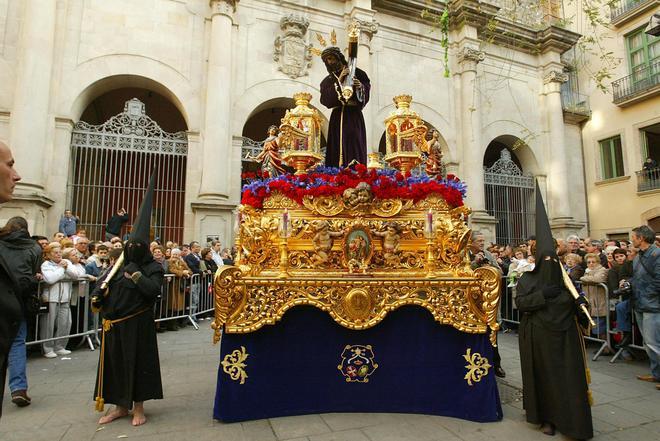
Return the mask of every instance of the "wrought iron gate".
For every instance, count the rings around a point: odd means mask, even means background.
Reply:
[[[491,167],[484,170],[486,210],[499,221],[496,226],[496,243],[503,245],[510,244],[515,246],[526,240],[534,232],[535,206],[535,194],[534,178],[529,175],[524,175],[521,170],[511,158],[511,154],[506,148],[500,152],[500,158]]]
[[[103,240],[106,222],[119,208],[125,208],[129,215],[129,223],[124,226],[123,234],[129,231],[143,197],[152,170],[156,169],[156,176],[152,222],[152,238],[158,237],[162,240],[182,241],[187,155],[188,146],[186,132],[169,133],[162,130],[156,122],[146,115],[144,103],[135,98],[125,102],[124,112],[114,116],[101,125],[93,125],[80,121],[74,127],[71,144],[71,165],[68,188],[68,205],[80,219],[79,227],[86,230],[88,237],[94,240]]]

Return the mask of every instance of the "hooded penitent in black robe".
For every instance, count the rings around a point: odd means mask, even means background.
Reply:
[[[526,412],[527,421],[534,424],[551,423],[563,434],[578,439],[588,439],[594,437],[589,399],[582,338],[577,321],[579,313],[574,298],[561,282],[557,275],[548,278],[542,270],[525,273],[520,279],[516,288],[516,304],[522,316],[519,331],[519,343],[523,385],[523,406]],[[543,288],[551,283],[561,287],[561,292],[554,298],[546,298],[543,294]],[[541,262],[541,265],[559,265],[553,260]]]
[[[355,95],[346,103],[340,97],[342,88],[336,77],[331,73],[321,82],[320,89],[321,95],[320,100],[322,104],[328,108],[333,109],[329,123],[326,156],[325,161],[326,166],[336,167],[349,165],[354,159],[363,164],[367,164],[367,152],[366,129],[362,110],[369,100],[370,86],[370,81],[366,73],[360,69],[356,67],[355,77],[362,83],[364,92],[362,102],[357,101]],[[340,141],[343,146],[340,164]]]
[[[163,279],[163,267],[149,256],[144,255],[131,261],[127,253],[131,245],[130,239],[125,252],[128,261],[118,272],[109,283],[109,295],[100,301],[102,319],[113,320],[124,318],[143,311],[130,319],[113,324],[110,330],[106,332],[103,352],[104,362],[102,395],[105,402],[131,409],[134,402],[163,398],[156,333],[153,314],[153,305],[161,290]],[[141,275],[136,282],[124,276],[124,272],[134,273],[139,271]],[[97,297],[102,296],[99,281],[93,295]],[[98,396],[99,381],[98,372],[94,398]],[[147,243],[141,243],[141,248],[148,249]]]

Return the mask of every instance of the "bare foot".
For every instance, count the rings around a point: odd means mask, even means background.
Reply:
[[[126,408],[115,406],[115,407],[98,420],[98,424],[106,424],[111,422],[117,419],[128,415],[128,411]]]
[[[132,425],[137,427],[142,425],[146,423],[147,420],[144,411],[143,403],[139,402],[140,403],[136,402],[134,406],[133,412]]]

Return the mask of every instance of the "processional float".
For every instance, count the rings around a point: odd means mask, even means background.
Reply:
[[[453,176],[431,176],[415,171],[422,161],[426,132],[422,119],[411,109],[412,96],[395,96],[395,109],[385,121],[387,167],[371,155],[369,165],[342,169],[317,168],[323,157],[320,148],[320,115],[310,106],[311,94],[295,94],[296,107],[288,111],[282,121],[279,141],[283,160],[295,169],[295,173],[253,181],[244,186],[236,221],[238,254],[236,265],[220,267],[215,282],[214,342],[222,341],[215,418],[231,421],[308,413],[359,411],[432,413],[482,421],[500,420],[502,413],[491,363],[498,322],[500,275],[494,268],[471,269],[467,251],[471,233],[466,221],[471,210],[462,204],[466,186]]]

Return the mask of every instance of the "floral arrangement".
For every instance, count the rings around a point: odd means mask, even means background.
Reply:
[[[363,181],[370,185],[374,198],[381,199],[411,199],[415,202],[422,200],[432,194],[440,195],[451,207],[461,207],[468,187],[455,176],[450,174],[445,178],[437,178],[429,176],[423,173],[414,175],[409,173],[405,175],[394,169],[368,170],[365,165],[359,164],[352,168],[319,167],[301,175],[286,174],[275,177],[249,177],[247,184],[243,186],[241,203],[259,209],[263,207],[263,201],[274,192],[278,192],[302,205],[303,198],[308,195],[313,197],[342,195],[346,189],[354,188]]]

